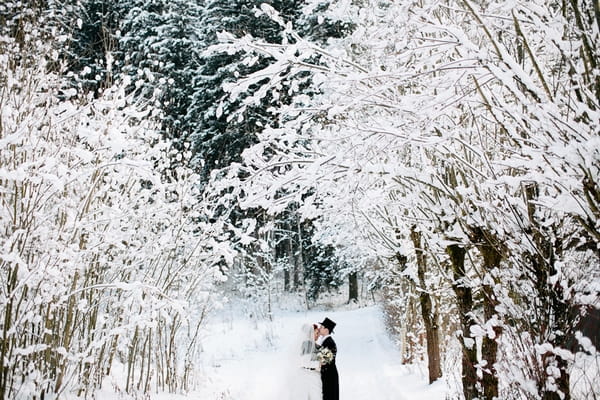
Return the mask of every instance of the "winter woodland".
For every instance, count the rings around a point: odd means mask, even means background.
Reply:
[[[6,0],[0,6],[0,399],[94,399],[110,393],[124,399],[209,397],[238,400],[232,387],[209,392],[208,351],[217,316],[234,309],[238,346],[261,326],[279,327],[258,339],[270,343],[274,355],[283,339],[281,319],[296,324],[330,311],[350,325],[372,317],[371,307],[379,307],[399,365],[419,368],[441,399],[600,399],[600,181],[600,8],[596,0],[272,0],[65,0]],[[389,347],[378,342],[382,361]]]

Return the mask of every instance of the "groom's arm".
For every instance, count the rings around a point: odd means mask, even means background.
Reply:
[[[329,337],[323,342],[322,346],[327,348],[331,350],[334,355],[334,357],[337,353],[337,347],[334,341],[331,337]]]

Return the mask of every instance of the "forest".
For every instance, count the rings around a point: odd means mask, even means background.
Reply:
[[[448,399],[485,400],[591,400],[600,398],[600,133],[600,6],[597,0],[380,0],[3,0],[0,13],[0,399],[94,399],[106,378],[121,370],[118,391],[132,399],[147,399],[151,392],[188,393],[197,385],[206,321],[228,301],[243,301],[254,318],[271,319],[282,295],[298,296],[309,311],[340,292],[348,304],[360,304],[366,297],[379,303],[385,312],[387,329],[402,347],[402,363],[423,363],[431,384],[460,366],[459,389]]]

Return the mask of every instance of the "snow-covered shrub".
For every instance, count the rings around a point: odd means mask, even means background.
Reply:
[[[151,106],[133,103],[123,88],[128,82],[109,88],[96,99],[73,90],[63,91],[61,71],[52,61],[52,53],[39,41],[31,41],[30,47],[17,49],[11,38],[3,37],[0,55],[0,275],[2,286],[0,294],[0,358],[1,362],[0,399],[56,398],[66,391],[89,395],[111,374],[119,388],[135,394],[151,390],[187,390],[193,382],[199,329],[213,302],[213,284],[223,278],[222,271],[214,266],[227,249],[218,243],[219,225],[203,223],[201,198],[196,189],[197,176],[182,166],[175,171],[166,167],[168,147],[155,132]]]

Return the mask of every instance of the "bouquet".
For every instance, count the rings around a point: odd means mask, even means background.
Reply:
[[[334,354],[329,348],[323,347],[318,350],[317,354],[317,358],[321,365],[325,365],[331,363],[334,358]]]

